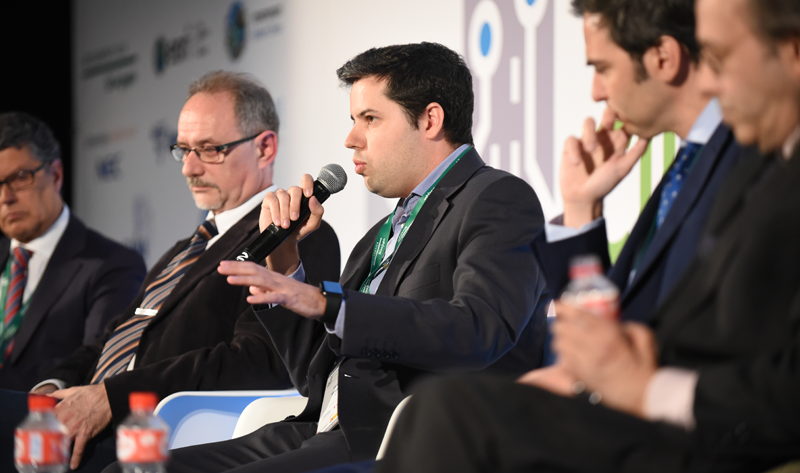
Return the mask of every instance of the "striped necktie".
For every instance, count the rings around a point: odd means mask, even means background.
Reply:
[[[120,373],[126,370],[137,349],[142,334],[147,325],[157,313],[162,304],[192,265],[198,259],[205,249],[209,240],[218,234],[217,230],[213,220],[206,220],[197,230],[186,249],[174,257],[171,261],[151,283],[146,288],[142,304],[133,317],[117,327],[105,345],[99,359],[95,373],[92,380],[92,384],[100,383],[106,378]]]
[[[11,276],[6,295],[5,313],[4,317],[2,335],[0,338],[0,347],[2,347],[0,354],[0,367],[2,367],[3,362],[8,358],[13,350],[14,344],[14,336],[21,322],[23,315],[23,295],[27,282],[28,261],[33,252],[21,247],[16,247],[13,252],[14,256],[11,267]]]

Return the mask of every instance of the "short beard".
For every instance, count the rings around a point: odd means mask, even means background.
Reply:
[[[198,177],[187,177],[187,183],[188,187],[197,186],[212,188],[217,189],[219,192],[219,188],[216,184],[209,182],[203,181]],[[195,200],[196,206],[198,209],[208,211],[213,211],[218,209],[222,206],[222,202],[218,200],[216,203],[210,204],[202,204]]]

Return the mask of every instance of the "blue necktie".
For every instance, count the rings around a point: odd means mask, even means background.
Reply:
[[[681,189],[702,145],[695,143],[687,143],[687,145],[681,148],[676,158],[675,163],[669,171],[667,177],[667,181],[662,190],[656,218],[656,229],[660,228],[663,223],[668,212]]]

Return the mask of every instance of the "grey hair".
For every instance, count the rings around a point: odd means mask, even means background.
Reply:
[[[258,81],[248,74],[220,70],[207,73],[189,86],[189,97],[199,93],[229,93],[234,101],[234,110],[239,131],[247,136],[269,130],[278,133],[279,129],[279,119],[274,102],[269,92]]]
[[[29,114],[22,112],[8,112],[0,114],[0,151],[13,147],[20,149],[27,146],[35,158],[44,163],[49,163],[61,159],[60,146],[51,129],[41,120]]]

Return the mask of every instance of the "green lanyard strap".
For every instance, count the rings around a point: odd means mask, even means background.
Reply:
[[[402,225],[395,244],[392,254],[384,261],[384,257],[387,245],[390,238],[392,226],[392,218],[394,213],[390,214],[378,233],[374,246],[371,261],[370,273],[360,287],[360,292],[365,293],[369,293],[371,283],[380,272],[388,267],[389,264],[425,202],[440,181],[460,160],[472,147],[470,146],[455,159],[420,198],[415,205],[407,220]]]

